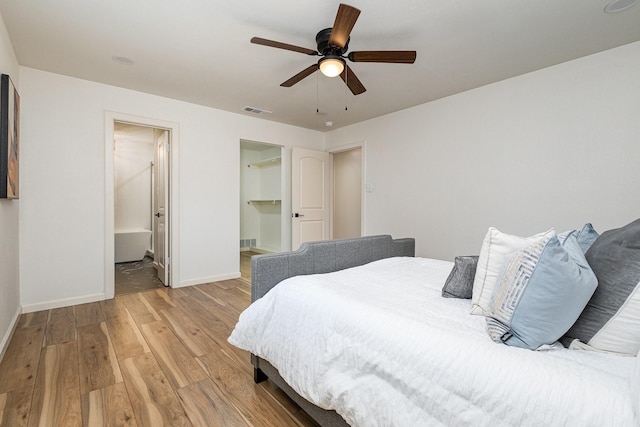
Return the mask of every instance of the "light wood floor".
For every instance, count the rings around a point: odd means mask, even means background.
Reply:
[[[230,345],[226,340],[237,320],[239,313],[250,303],[248,279],[238,279],[177,289],[166,288],[119,296],[111,300],[22,315],[0,367],[0,426],[191,426],[315,426],[314,422],[278,389],[267,382],[255,385],[249,354]]]

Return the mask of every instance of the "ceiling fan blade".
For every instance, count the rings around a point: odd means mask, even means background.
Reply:
[[[342,48],[346,45],[350,34],[356,22],[361,11],[354,7],[344,4],[340,4],[331,32],[331,33],[328,43],[331,45]]]
[[[280,86],[285,87],[290,87],[297,83],[308,76],[314,73],[318,68],[318,64],[314,64],[300,72],[281,84]]]
[[[350,52],[348,55],[348,59],[353,62],[366,62],[389,63],[402,63],[411,64],[415,62],[416,56],[416,51],[361,51],[357,52]]]
[[[251,43],[282,49],[293,51],[310,55],[318,55],[317,51],[306,48],[284,43],[266,39],[258,37],[254,37],[250,39]]]
[[[361,82],[357,77],[350,67],[345,66],[345,70],[340,74],[340,76],[354,95],[358,95],[365,92],[366,89]]]

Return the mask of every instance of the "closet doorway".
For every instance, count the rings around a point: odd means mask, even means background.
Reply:
[[[156,287],[171,286],[177,274],[174,264],[177,255],[172,249],[178,247],[172,232],[177,221],[176,187],[177,124],[140,118],[121,114],[107,112],[105,122],[106,142],[105,253],[105,298],[111,298],[116,294],[135,292]]]
[[[259,253],[274,253],[283,251],[282,203],[284,178],[282,165],[283,147],[277,145],[240,139],[240,239],[239,243],[241,272],[243,278],[250,278],[250,256]]]

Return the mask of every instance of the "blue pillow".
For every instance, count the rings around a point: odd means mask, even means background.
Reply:
[[[549,238],[541,240],[514,254],[504,262],[493,292],[489,313],[487,317],[487,331],[494,341],[512,346],[535,350],[544,344],[552,344],[568,331],[579,316],[593,294],[597,286],[597,279],[587,262],[574,232],[570,232],[562,241],[554,232]]]
[[[576,237],[580,247],[585,255],[587,251],[599,236],[599,233],[595,231],[591,223],[586,223],[581,230],[577,231]]]
[[[561,243],[571,234],[574,233],[580,247],[585,255],[587,251],[599,236],[599,233],[597,233],[591,224],[587,223],[579,230],[573,230],[564,232],[557,235]]]

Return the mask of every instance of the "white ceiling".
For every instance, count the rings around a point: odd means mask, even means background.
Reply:
[[[76,0],[1,0],[0,7],[20,64],[24,66],[186,101],[242,114],[242,107],[250,106],[272,111],[265,119],[325,131],[324,121],[333,121],[334,129],[621,45],[640,40],[640,4],[618,14],[606,14],[602,11],[610,0],[345,0],[362,11],[351,35],[349,50],[417,50],[417,59],[414,65],[398,64],[352,63],[352,68],[367,89],[364,94],[354,96],[346,90],[342,79],[312,75],[289,89],[278,85],[318,59],[294,52],[251,44],[250,37],[256,36],[314,49],[316,32],[333,24],[339,0],[261,0],[120,0],[98,1]],[[130,58],[135,65],[124,65],[111,60],[114,56]]]

